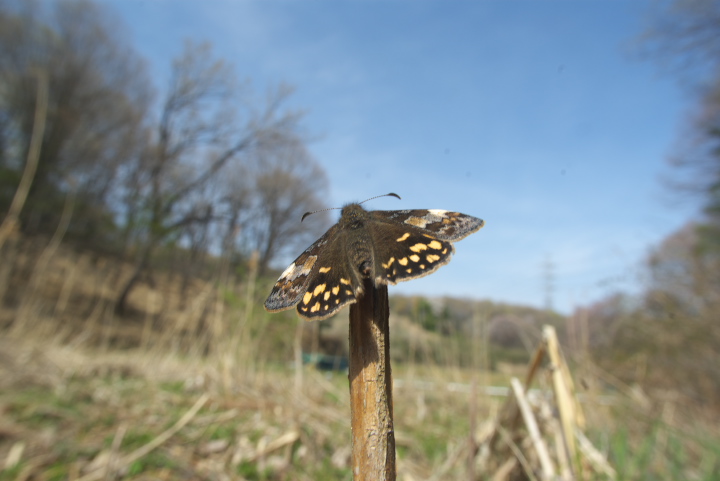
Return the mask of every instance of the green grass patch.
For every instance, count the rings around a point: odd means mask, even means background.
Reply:
[[[133,476],[157,469],[167,469],[171,470],[176,468],[180,465],[176,461],[159,451],[154,451],[130,464],[128,471],[128,476]]]
[[[21,473],[25,466],[25,463],[20,462],[11,468],[7,468],[3,470],[0,470],[0,481],[12,481],[18,479],[19,474]]]
[[[125,435],[122,440],[121,445],[123,450],[131,451],[145,445],[157,436],[153,433],[144,431],[140,431],[136,429],[130,429]]]
[[[237,474],[250,481],[258,481],[267,480],[271,473],[271,471],[267,468],[261,472],[258,467],[257,463],[251,462],[241,462],[237,468]]]
[[[720,479],[720,457],[716,455],[720,450],[720,440],[716,440],[714,444],[700,446],[692,437],[679,434],[658,422],[648,428],[644,434],[630,431],[624,426],[610,433],[608,441],[608,461],[616,471],[618,481],[629,480],[635,481],[678,480],[694,479],[700,481],[714,481]]]
[[[185,394],[186,388],[185,390],[185,385],[184,381],[170,381],[168,382],[161,382],[159,385],[160,389],[169,392],[179,394]]]
[[[210,432],[210,440],[224,439],[231,440],[236,436],[237,430],[238,422],[228,423],[215,426]]]

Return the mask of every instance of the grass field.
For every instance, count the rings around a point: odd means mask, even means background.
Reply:
[[[298,323],[292,315],[269,317],[259,308],[264,287],[251,278],[241,285],[196,282],[184,300],[178,290],[163,296],[159,289],[142,288],[132,300],[138,312],[122,320],[111,315],[111,268],[86,257],[54,257],[21,291],[11,281],[7,297],[15,302],[2,310],[3,330],[0,336],[0,480],[185,479],[230,480],[352,480],[350,468],[351,441],[347,374],[320,372],[308,365],[298,367],[291,362],[306,324]],[[571,363],[587,419],[586,434],[622,480],[720,480],[720,430],[716,405],[688,405],[673,391],[650,393],[616,381],[587,362]],[[451,361],[460,357],[450,352],[444,365],[398,362],[393,365],[395,428],[399,480],[445,480],[488,479],[473,450],[505,401],[503,395],[485,393],[484,386],[508,387],[511,376],[523,377],[525,365],[502,366],[496,371],[454,366]],[[534,387],[546,388],[544,375]],[[405,328],[391,322],[391,330]],[[610,479],[599,475],[584,479]]]
[[[326,374],[306,365],[299,372],[289,366],[270,366],[263,371],[241,377],[223,370],[217,362],[135,351],[99,352],[30,341],[13,341],[1,340],[0,460],[5,464],[0,479],[179,479],[277,479],[318,480],[349,479],[350,436],[347,377],[340,373]],[[584,405],[590,421],[589,435],[609,460],[621,479],[645,480],[666,479],[719,479],[720,442],[708,434],[718,427],[677,426],[669,403],[656,420],[619,394],[615,406]],[[468,479],[470,416],[468,390],[458,389],[467,373],[458,372],[417,383],[401,382],[395,390],[395,417],[399,479]],[[503,397],[478,396],[477,425],[495,416]],[[449,378],[456,378],[455,390],[446,388]],[[395,375],[402,380],[403,369],[399,366]]]

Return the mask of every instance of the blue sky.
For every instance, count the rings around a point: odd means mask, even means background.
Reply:
[[[691,104],[672,78],[662,76],[654,63],[640,61],[631,49],[649,19],[650,1],[465,1],[353,0],[261,1],[105,0],[119,15],[139,52],[147,58],[160,89],[172,58],[181,52],[184,39],[209,40],[218,55],[235,65],[240,78],[251,78],[258,91],[283,81],[297,87],[291,103],[308,111],[305,126],[315,139],[309,149],[328,173],[331,191],[327,204],[336,206],[393,191],[404,199],[375,199],[365,206],[371,209],[437,208],[461,211],[487,220],[485,229],[458,243],[454,261],[431,276],[391,287],[391,293],[476,297],[542,307],[545,300],[545,264],[552,264],[553,306],[564,313],[619,289],[634,291],[641,285],[641,263],[649,248],[690,219],[697,206],[680,202],[661,182],[673,173],[665,161],[678,141]]]

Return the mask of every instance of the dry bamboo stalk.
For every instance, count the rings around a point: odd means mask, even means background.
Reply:
[[[550,326],[544,326],[543,331],[544,339],[547,345],[548,355],[550,359],[554,393],[562,427],[563,437],[568,456],[571,462],[571,466],[574,466],[577,451],[575,443],[574,433],[575,429],[574,424],[575,417],[574,404],[574,400],[569,393],[562,371],[561,365],[562,361],[559,353],[559,349],[555,330]]]
[[[570,461],[568,457],[564,442],[562,428],[557,418],[554,417],[551,406],[547,403],[543,403],[541,406],[541,414],[548,426],[553,436],[554,442],[555,453],[560,473],[560,480],[573,480],[572,471],[570,465]]]
[[[294,444],[300,437],[300,433],[296,430],[289,431],[258,449],[256,453],[245,461],[252,462],[273,452],[286,446]]]
[[[537,479],[534,475],[531,465],[523,453],[521,449],[513,440],[511,436],[506,429],[499,425],[498,424],[497,429],[501,438],[511,450],[518,462],[519,462],[530,481],[537,481]]]
[[[118,428],[113,439],[108,455],[104,478],[108,480],[113,480],[116,469],[116,465],[119,455],[120,446],[127,430],[127,425],[123,423]]]
[[[581,451],[592,465],[598,470],[604,473],[611,480],[615,480],[617,475],[614,469],[610,465],[605,458],[592,444],[583,433],[580,429],[576,429],[575,434],[578,440],[578,444]]]
[[[575,415],[575,421],[576,425],[583,429],[586,427],[586,419],[581,405],[577,397],[577,392],[568,366],[562,351],[559,346],[557,350],[560,362],[560,366],[562,374],[569,392],[572,396],[573,408]]]
[[[507,425],[510,430],[514,430],[517,426],[519,419],[520,412],[513,396],[508,396],[501,410],[502,422]],[[546,354],[546,348],[543,342],[538,347],[528,368],[525,380],[525,388],[529,388],[540,365]],[[499,433],[495,430],[489,443],[490,449],[494,451],[499,439]]]
[[[505,481],[510,478],[508,477],[518,463],[517,458],[511,457],[504,462],[496,471],[492,476],[491,481]]]
[[[4,470],[9,470],[15,467],[22,460],[22,456],[24,452],[25,448],[25,442],[19,441],[13,444],[8,453],[5,460],[4,465]]]
[[[350,352],[349,367],[352,435],[352,465],[354,481],[391,481],[396,479],[395,452],[392,400],[392,383],[389,350],[390,346],[389,333],[389,307],[387,286],[375,287],[372,282],[365,281],[364,294],[350,309],[350,332],[349,341]]]
[[[511,385],[523,418],[532,442],[539,459],[542,470],[542,478],[545,480],[551,480],[555,475],[555,469],[553,465],[546,446],[543,440],[536,420],[526,396],[522,385],[518,379],[514,377],[511,380]]]
[[[546,347],[544,343],[540,343],[537,348],[532,360],[529,366],[525,381],[525,387],[529,389],[537,370],[546,354]]]

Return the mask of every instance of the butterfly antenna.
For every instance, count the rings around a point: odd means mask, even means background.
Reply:
[[[361,202],[359,204],[378,198],[382,197],[391,196],[398,198],[396,199],[401,199],[401,198],[398,194],[394,193],[387,193],[389,194],[380,195],[372,197]]]
[[[301,218],[301,222],[303,222],[305,218],[313,214],[326,211],[333,210],[342,209],[338,207],[334,207],[332,208],[327,208],[309,212],[304,213]]]
[[[326,211],[333,210],[342,209],[339,207],[335,207],[331,208],[327,208],[309,212],[304,213],[301,219],[301,223],[307,217],[313,214]],[[391,196],[401,199],[400,195],[393,193],[387,193],[389,194],[380,195],[372,197],[361,202],[359,204],[375,199],[380,197]]]

